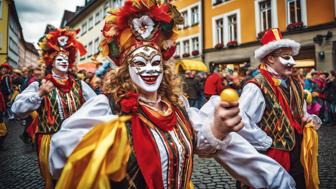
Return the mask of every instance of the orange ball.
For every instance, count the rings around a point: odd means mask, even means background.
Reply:
[[[231,102],[235,102],[239,100],[239,96],[236,90],[235,90],[231,88],[227,88],[223,90],[220,95],[221,101]]]

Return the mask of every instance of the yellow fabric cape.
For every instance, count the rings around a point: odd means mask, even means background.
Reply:
[[[38,153],[39,159],[38,157],[39,162],[39,166],[41,175],[43,178],[45,182],[45,189],[50,189],[54,188],[53,186],[52,177],[49,170],[49,153],[50,147],[51,135],[47,134],[45,134],[44,136],[43,134],[41,141],[39,155]]]
[[[318,165],[317,157],[318,155],[318,135],[312,122],[310,122],[305,125],[303,132],[303,138],[301,148],[301,162],[304,168],[304,171],[306,186],[307,189],[318,189],[319,187]]]
[[[131,116],[122,116],[108,123],[105,123],[97,126],[85,135],[68,159],[57,184],[56,189],[78,188],[83,189],[97,188],[106,189],[110,189],[110,180],[117,182],[120,182],[126,175],[127,163],[131,152],[131,148],[128,140],[127,129],[125,123],[126,121],[130,120]]]

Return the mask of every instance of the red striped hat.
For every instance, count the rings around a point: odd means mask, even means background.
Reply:
[[[273,28],[266,31],[260,41],[264,45],[255,50],[255,58],[259,60],[263,59],[264,57],[268,55],[272,52],[280,48],[291,48],[294,56],[298,54],[300,49],[300,44],[297,42],[293,40],[289,39],[283,39],[283,37],[279,29],[277,28]]]

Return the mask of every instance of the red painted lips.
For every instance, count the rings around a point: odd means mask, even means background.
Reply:
[[[158,77],[158,75],[156,76],[141,76],[142,80],[146,82],[144,83],[151,85],[155,84]]]

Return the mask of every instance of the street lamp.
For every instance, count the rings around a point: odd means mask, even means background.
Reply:
[[[316,35],[313,39],[314,43],[316,43],[320,45],[322,44],[323,40],[324,37],[326,41],[330,39],[333,35],[334,34],[330,31],[328,31],[326,35],[322,35],[320,34]]]
[[[326,35],[322,35],[320,34],[316,35],[313,39],[314,43],[319,44],[321,46],[322,42],[323,44],[323,39],[324,37],[326,41],[327,41],[332,38],[333,34],[331,31],[328,31]],[[324,51],[320,51],[318,54],[318,57],[321,59],[319,60],[323,60],[325,57],[325,53]]]

